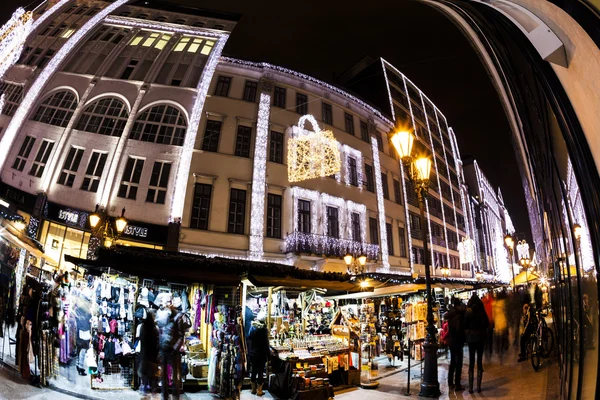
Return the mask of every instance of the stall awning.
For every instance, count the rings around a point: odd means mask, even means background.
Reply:
[[[539,276],[532,272],[526,272],[524,271],[520,273],[515,277],[515,285],[522,285],[531,282],[537,282],[539,278]]]
[[[240,283],[242,276],[247,276],[252,283],[258,286],[282,286],[316,288],[322,288],[334,290],[359,291],[361,286],[350,281],[350,275],[338,273],[329,273],[307,270],[301,270],[292,266],[275,263],[211,257],[193,254],[120,246],[109,249],[99,248],[97,260],[88,260],[65,255],[65,260],[93,272],[106,272],[110,268],[116,272],[120,272],[144,278],[181,283],[201,283],[223,285],[236,285]]]

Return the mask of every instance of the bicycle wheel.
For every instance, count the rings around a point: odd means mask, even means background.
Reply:
[[[543,348],[542,357],[546,358],[549,357],[553,349],[554,341],[554,336],[553,332],[550,328],[546,327],[542,327],[542,346]]]
[[[538,340],[535,336],[530,339],[531,355],[531,363],[533,368],[536,373],[539,369],[541,360],[541,351]]]

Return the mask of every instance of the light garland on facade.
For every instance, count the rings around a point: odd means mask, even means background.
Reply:
[[[348,221],[351,221],[351,217],[352,213],[358,213],[361,217],[360,221],[361,227],[361,237],[357,238],[353,237],[353,233],[350,224],[347,224],[347,237],[352,240],[356,241],[360,241],[366,244],[366,238],[367,214],[366,205],[357,203],[347,199],[346,204],[348,214],[347,215]]]
[[[0,77],[4,76],[5,72],[18,60],[22,52],[23,46],[27,37],[31,31],[33,25],[31,12],[26,12],[21,6],[13,14],[10,20],[0,28]]]
[[[27,249],[21,248],[18,261],[15,272],[15,285],[16,289],[15,300],[15,309],[19,310],[19,301],[21,297],[22,288],[23,284],[23,280],[25,265],[25,260],[27,256]]]
[[[0,114],[2,111],[4,106],[5,100],[5,94],[2,94],[0,97]]]
[[[182,27],[181,25],[164,22],[149,21],[136,19],[135,18],[119,16],[110,16],[106,18],[105,23],[114,25],[132,27],[156,31],[161,31],[167,33],[175,33],[194,36],[201,36],[215,38],[220,38],[227,34],[220,31],[212,31],[206,28]]]
[[[377,260],[379,252],[379,246],[362,242],[340,238],[335,238],[324,235],[320,235],[312,233],[305,233],[296,231],[287,235],[285,241],[286,252],[297,252],[322,255],[341,258],[349,253],[356,257],[363,254],[370,260]]]
[[[586,217],[580,190],[570,159],[569,158],[567,165],[567,177],[566,181],[569,204],[571,208],[575,223],[578,223],[581,227],[581,236],[579,242],[582,262],[585,273],[591,271],[595,267],[593,249],[589,233],[589,225]]]
[[[263,62],[254,62],[228,57],[221,57],[221,63],[227,63],[233,65],[240,65],[250,69],[261,70],[267,69],[281,74],[288,75],[294,78],[327,90],[355,103],[370,113],[384,121],[388,125],[393,126],[393,122],[388,119],[378,110],[356,97],[351,95],[335,86],[329,84],[307,75],[290,69]]]
[[[345,200],[336,196],[332,196],[326,193],[321,193],[321,200],[320,198],[321,210],[322,232],[325,236],[329,235],[328,228],[328,224],[327,207],[331,206],[338,209],[338,222],[339,224],[338,229],[340,232],[344,232],[347,223],[346,208],[345,209],[346,204]]]
[[[252,190],[251,209],[250,232],[250,243],[249,245],[250,255],[255,258],[262,259],[264,252],[263,246],[265,202],[267,146],[268,142],[269,124],[271,96],[270,93],[263,91],[260,95],[257,124],[253,166]]]
[[[362,191],[363,187],[362,183],[363,181],[363,172],[362,168],[363,162],[362,152],[349,146],[345,144],[342,146],[342,150],[344,170],[344,182],[347,186],[351,186],[350,172],[349,163],[350,156],[356,160],[356,164],[358,187],[359,191]]]
[[[404,199],[404,206],[406,222],[405,225],[407,233],[408,238],[409,268],[410,266],[411,276],[414,272],[414,263],[412,247],[412,243],[411,228],[409,212],[409,206],[406,188],[404,166],[402,162],[400,162],[400,170],[401,174],[402,184]]]
[[[380,58],[381,63],[384,75],[384,79],[385,79],[388,96],[392,118],[394,121],[396,120],[395,111],[393,103],[393,100],[390,88],[389,80],[387,74],[386,65],[387,61],[386,61],[382,58]]]
[[[428,198],[425,198],[425,209],[427,216],[427,220],[426,222],[428,226],[429,240],[430,260],[431,260],[430,264],[432,267],[432,271],[435,276],[434,254],[433,245],[433,238],[431,234],[431,220],[429,211]],[[427,240],[427,238],[424,239]]]
[[[19,130],[27,117],[32,106],[34,105],[46,84],[58,69],[64,60],[70,55],[72,50],[81,42],[92,29],[117,8],[127,3],[129,0],[117,0],[101,10],[86,22],[81,28],[76,31],[56,53],[42,70],[25,95],[10,122],[0,142],[0,169],[2,169]]]
[[[38,17],[33,23],[32,30],[34,31],[40,26],[49,18],[62,7],[68,3],[73,0],[60,0],[55,3],[51,8],[47,10]],[[42,6],[45,2],[38,6],[38,8]]]
[[[292,127],[292,136],[288,140],[288,153],[287,157],[288,167],[288,182],[297,182],[311,179],[319,177],[326,177],[340,172],[341,166],[340,145],[330,130],[321,131],[316,120],[312,115],[305,115],[300,118],[297,126]],[[306,121],[310,121],[314,131],[305,130],[303,126]]]
[[[456,204],[454,200],[454,190],[452,190],[452,182],[450,169],[448,161],[445,142],[443,139],[443,134],[444,133],[440,132],[440,137],[442,142],[442,146],[444,157],[444,161],[446,165],[447,174],[450,188],[450,198],[452,205],[452,209],[454,217],[454,226],[456,230],[457,239],[459,239],[458,226],[458,220],[456,210]],[[459,170],[457,156],[452,143],[452,140],[450,140],[452,154],[454,158],[455,169],[458,177]],[[446,129],[448,133],[448,137],[450,138],[450,132],[452,128],[448,127],[447,121],[444,116],[444,124],[446,125]],[[457,188],[460,190],[460,187]],[[436,114],[437,117],[437,111]],[[461,268],[462,271],[462,265]]]
[[[388,250],[387,235],[385,211],[385,207],[383,193],[381,171],[381,167],[379,157],[379,153],[377,140],[373,137],[371,137],[372,150],[373,156],[373,161],[375,173],[376,193],[377,197],[380,238],[381,247],[380,245],[383,268],[379,272],[384,272],[389,271],[390,267]]]
[[[227,33],[222,33],[209,56],[200,80],[197,87],[196,97],[193,105],[189,123],[182,149],[175,181],[171,204],[170,221],[175,222],[181,219],[184,210],[185,198],[193,152],[205,102],[208,91],[223,48],[229,37]]]
[[[474,244],[473,240],[469,238],[464,238],[458,245],[458,249],[460,261],[461,266],[463,264],[470,263],[474,262],[475,257],[475,253]]]
[[[184,249],[180,249],[179,252],[187,254],[200,255],[209,258],[222,258],[235,260],[248,261],[257,261],[252,255],[244,256],[237,256],[229,254],[221,253],[217,253],[197,251],[188,250]],[[278,260],[280,259],[268,259],[264,258],[260,261],[262,262],[287,265],[292,266],[294,265],[294,260],[286,259]]]
[[[294,231],[297,230],[298,212],[298,199],[306,200],[311,202],[311,233],[318,233],[318,202],[320,198],[320,193],[317,191],[307,189],[294,186],[296,187],[292,187],[293,210]]]

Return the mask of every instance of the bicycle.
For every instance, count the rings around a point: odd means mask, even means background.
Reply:
[[[554,340],[554,335],[552,330],[547,325],[545,319],[546,315],[542,311],[538,311],[538,323],[535,331],[531,336],[528,345],[528,351],[531,357],[531,361],[534,371],[538,372],[541,362],[541,358],[548,358],[553,348]]]

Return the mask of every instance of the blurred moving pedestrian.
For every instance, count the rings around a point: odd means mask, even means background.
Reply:
[[[454,298],[448,312],[443,317],[448,320],[448,329],[447,340],[450,351],[451,359],[448,377],[448,384],[449,388],[453,388],[457,391],[461,391],[465,389],[460,383],[463,363],[463,351],[465,340],[464,322],[465,308],[460,299]]]
[[[499,292],[494,300],[493,307],[494,334],[495,336],[494,340],[496,344],[497,353],[501,356],[504,351],[508,350],[508,322],[506,312],[506,291]]]
[[[248,354],[251,365],[251,381],[252,393],[261,396],[265,393],[262,391],[265,368],[266,364],[270,355],[269,336],[267,328],[265,323],[266,315],[264,312],[260,312],[258,315],[256,320],[252,322],[248,339],[249,347]]]
[[[493,323],[494,323],[493,314],[494,298],[490,289],[486,294],[481,300],[483,303],[486,314],[488,318],[489,325],[488,325],[486,341],[486,347],[491,358],[493,351],[494,328]]]
[[[490,324],[483,303],[479,297],[474,293],[467,303],[467,307],[464,326],[465,326],[466,340],[469,347],[469,392],[473,393],[475,358],[477,355],[477,391],[481,393],[481,388],[483,369],[482,358],[487,337],[487,330]]]
[[[141,391],[143,394],[152,393],[157,389],[157,381],[156,377],[158,369],[159,343],[159,331],[155,323],[153,312],[147,312],[146,317],[142,322],[140,336],[140,358],[138,370],[138,374],[141,380]]]

